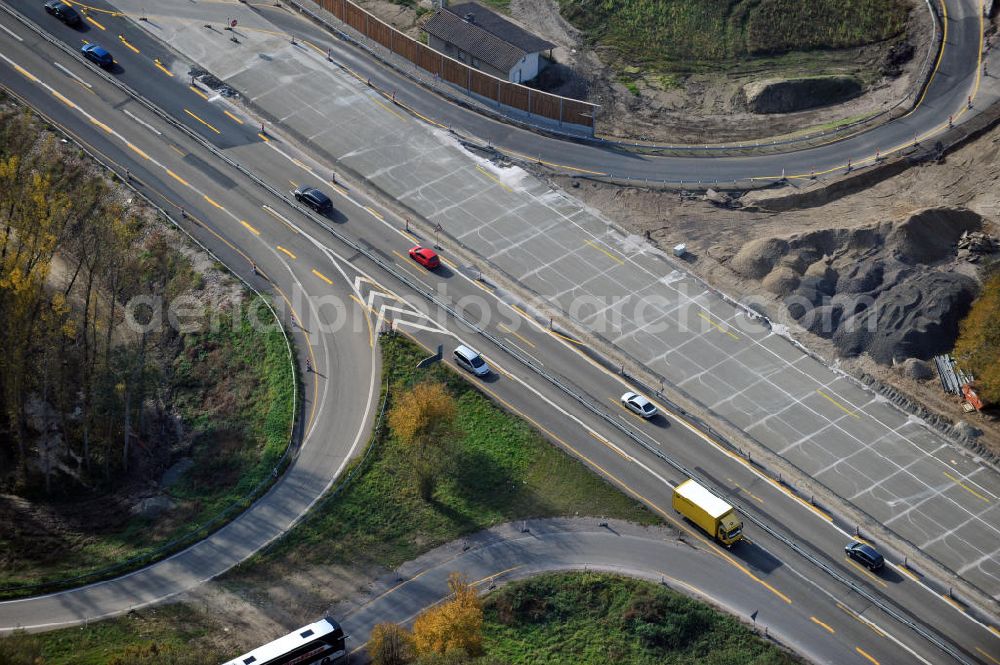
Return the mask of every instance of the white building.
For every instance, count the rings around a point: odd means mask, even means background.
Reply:
[[[440,9],[422,26],[428,35],[428,45],[435,50],[480,70],[515,83],[523,83],[534,79],[549,61],[541,55],[546,51],[551,57],[551,50],[555,45],[528,32],[490,10],[472,2]]]

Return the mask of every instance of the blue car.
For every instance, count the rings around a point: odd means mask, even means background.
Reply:
[[[83,46],[81,50],[84,56],[93,62],[106,69],[111,68],[114,63],[114,59],[108,51],[98,44],[94,43],[90,43]]]

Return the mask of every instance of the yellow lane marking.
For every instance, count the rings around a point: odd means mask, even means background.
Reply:
[[[258,132],[257,136],[258,135],[263,141],[270,143],[270,139],[262,133]]]
[[[19,65],[14,64],[14,69],[30,80],[34,82],[38,81],[37,77],[32,74]]]
[[[880,637],[886,637],[885,633],[880,630],[873,624],[862,618],[855,612],[838,601],[835,605],[849,616],[856,620],[860,623],[868,627]]]
[[[512,330],[502,323],[497,326],[509,334],[514,336],[521,341],[526,344],[533,348],[535,348],[536,345],[526,338],[513,330]]]
[[[810,620],[814,623],[820,626],[828,631],[829,633],[834,634],[836,631],[830,626],[822,621],[818,619],[814,616],[810,616]]]
[[[166,173],[173,178],[182,184],[190,187],[189,183],[174,172],[170,169],[166,169]]]
[[[975,496],[985,502],[989,503],[989,499],[983,496],[966,485],[957,478],[956,478],[947,472],[943,472],[945,476],[956,484]]]
[[[333,189],[342,196],[346,198],[348,195],[347,191],[334,184],[331,184],[332,189]]]
[[[567,165],[549,162],[540,159],[535,156],[531,156],[504,148],[498,148],[500,151],[527,159],[534,162],[557,168],[562,168],[578,172],[602,176],[609,175],[605,172],[594,171],[580,168]]]
[[[71,108],[76,108],[76,104],[74,103],[59,92],[53,90],[52,93],[55,97],[61,101],[66,105]]]
[[[193,85],[189,85],[189,89],[205,100],[208,100],[208,96],[199,89]]]
[[[492,174],[487,171],[479,165],[477,165],[476,170],[497,184],[505,190],[509,192],[513,191],[512,189]]]
[[[912,579],[914,581],[919,581],[917,577],[913,572],[909,570],[904,566],[895,566],[895,569]]]
[[[312,169],[308,165],[293,157],[292,156],[291,161],[298,166],[311,174],[313,173]]]
[[[94,118],[90,118],[91,122],[102,129],[109,134],[113,133],[110,127],[104,123]]]
[[[126,145],[135,152],[145,159],[150,160],[149,156],[144,152],[133,144],[127,141]]]
[[[168,144],[173,150],[179,154],[179,155],[186,156],[186,153],[176,146],[172,144]]]
[[[208,196],[203,194],[203,198],[209,203],[215,207],[219,209],[224,209],[224,207],[218,203]]]
[[[221,132],[213,126],[199,117],[195,114],[189,110],[185,108],[184,111],[199,122],[218,134],[221,134]]]
[[[725,328],[710,317],[710,316],[703,312],[699,311],[698,313],[699,317],[703,319],[720,332],[726,334],[736,341],[740,338],[727,328]]]
[[[373,338],[374,340],[372,325],[369,314],[370,310],[360,298],[353,294],[351,294],[351,298],[356,301],[363,311],[365,320],[368,327],[370,348],[373,348]]]
[[[946,3],[942,0],[940,3],[942,10],[942,38],[941,47],[934,68],[931,73],[924,88],[920,98],[910,113],[916,110],[923,101],[939,69],[943,57],[947,42],[947,32],[948,20]]]
[[[861,655],[875,665],[880,665],[876,659],[866,652],[859,647],[855,647],[855,650]]]
[[[384,217],[380,213],[368,206],[364,206],[364,209],[381,221],[384,221]]]
[[[592,240],[588,239],[584,242],[591,247],[604,254],[621,265],[623,265],[624,261],[607,250]]]
[[[293,188],[297,188],[298,186],[296,182],[289,180],[288,181],[291,185]]]
[[[332,280],[331,280],[323,274],[315,269],[313,268],[311,272],[329,285],[333,284]]]
[[[97,27],[103,31],[107,31],[106,30],[105,26],[104,26],[93,18],[88,15],[86,15],[87,20],[94,24]]]
[[[829,515],[815,506],[808,502],[793,494],[789,495],[798,501],[803,505],[812,511],[820,517],[828,522],[833,523],[833,518]]]
[[[549,333],[566,341],[577,345],[582,347],[586,346],[583,342],[573,339],[554,330],[548,330]]]
[[[243,220],[240,220],[241,224],[253,233],[254,235],[259,236],[260,232],[255,228],[247,222]]]
[[[384,109],[398,118],[405,121],[406,117],[398,113],[390,107],[379,100],[373,98],[372,101]]]
[[[273,210],[269,206],[265,205],[261,207],[272,216],[277,219],[284,224],[292,231],[297,234],[301,233],[298,229],[280,215]]]
[[[955,608],[959,610],[964,612],[964,608],[952,598],[945,594],[941,594],[941,597]]]
[[[154,65],[161,71],[173,79],[174,74],[163,66],[159,59],[154,59]]]
[[[816,392],[834,405],[848,415],[857,419],[861,419],[857,412],[851,410],[829,395],[821,389],[817,389]]]
[[[984,651],[978,647],[976,647],[976,651],[977,651],[991,661],[997,665],[1000,665],[1000,660],[998,660],[988,653]]]
[[[761,503],[764,503],[764,500],[750,492],[749,490],[734,482],[731,478],[727,478],[741,493],[754,499]]]
[[[993,626],[989,626],[990,631],[994,633],[996,636],[1000,637],[1000,630]]]
[[[242,125],[244,124],[244,121],[227,110],[223,110],[224,114],[226,115],[239,124]]]
[[[120,16],[124,15],[122,12],[94,7],[74,0],[64,0],[65,3],[78,7],[80,7],[88,11],[92,11],[111,15],[112,16]]]
[[[122,34],[119,34],[118,37],[121,42],[128,48],[137,54],[141,53],[137,48],[128,42]]]
[[[279,245],[275,248],[282,252],[288,256],[293,260],[297,258],[296,255],[291,252],[287,249]]]
[[[887,584],[876,576],[870,571],[865,568],[851,559],[845,556],[845,561],[875,582],[886,588],[887,588]]]
[[[312,43],[307,40],[301,40],[301,42],[312,48],[316,51],[321,55],[326,56],[327,52],[323,50],[319,47]]]
[[[700,532],[689,528],[686,523],[678,519],[632,488],[612,473],[560,438],[529,416],[516,408],[485,385],[477,382],[477,388],[531,424],[546,436],[559,444],[631,495],[652,508],[677,528],[705,545],[706,551],[725,560],[751,579],[760,584],[786,603],[792,605],[792,600],[769,583],[756,575],[751,570],[724,551]],[[429,352],[434,352],[414,336],[405,331],[400,331],[409,338]]]
[[[631,461],[631,458],[619,448],[602,436],[588,429],[588,433],[596,440],[619,455],[626,460]]]

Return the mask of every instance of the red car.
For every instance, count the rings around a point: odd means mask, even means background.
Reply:
[[[431,270],[438,268],[440,265],[440,260],[437,254],[432,249],[419,246],[415,246],[409,250],[409,256],[424,267]]]

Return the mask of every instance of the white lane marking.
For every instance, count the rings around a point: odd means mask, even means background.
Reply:
[[[24,42],[23,41],[22,37],[13,32],[9,29],[1,24],[0,23],[0,28],[5,32],[20,42]]]
[[[56,67],[89,89],[92,89],[93,86],[89,83],[85,81],[58,62],[53,61],[54,67]]]
[[[159,136],[162,136],[162,132],[161,132],[147,122],[136,116],[127,109],[123,109],[123,113],[127,115],[138,123],[142,125]]]

